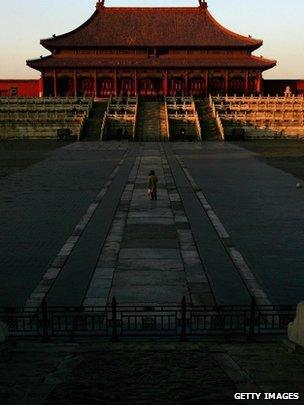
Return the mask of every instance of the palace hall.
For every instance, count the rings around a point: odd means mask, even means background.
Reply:
[[[263,45],[263,41],[234,33],[218,23],[209,12],[207,2],[200,0],[198,7],[170,7],[152,8],[106,7],[103,0],[97,3],[95,12],[84,24],[68,33],[41,40],[41,45],[52,53],[48,56],[26,61],[28,66],[41,72],[40,87],[40,96],[81,96],[103,98],[111,95],[144,96],[171,96],[178,95],[204,97],[210,94],[260,94],[263,90],[262,73],[266,70],[276,66],[276,61],[251,54]]]

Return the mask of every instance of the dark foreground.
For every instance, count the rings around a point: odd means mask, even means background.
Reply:
[[[212,405],[227,404],[244,404],[248,402],[234,400],[235,393],[242,392],[260,393],[269,392],[276,393],[301,392],[301,400],[294,403],[304,403],[303,390],[304,355],[300,353],[289,353],[282,343],[239,344],[189,343],[130,343],[104,344],[100,342],[77,344],[56,344],[32,342],[11,343],[0,347],[0,404],[5,405],[30,405],[43,404],[47,405],[80,404],[204,404]],[[267,401],[268,404],[289,403],[288,401]],[[249,401],[248,403],[266,403]]]

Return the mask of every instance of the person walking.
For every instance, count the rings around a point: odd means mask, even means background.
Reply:
[[[155,171],[153,170],[151,170],[149,176],[148,184],[149,194],[151,200],[157,200],[157,187],[158,179],[155,174]]]

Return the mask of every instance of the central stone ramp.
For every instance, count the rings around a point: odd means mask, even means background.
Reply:
[[[82,137],[86,141],[99,141],[100,137],[102,124],[104,115],[107,108],[108,103],[106,102],[94,102],[89,117],[86,122],[83,130]]]
[[[210,286],[194,242],[193,236],[171,173],[167,159],[159,143],[143,144],[141,155],[137,158],[122,196],[120,205],[114,218],[113,225],[99,259],[84,301],[83,305],[103,305],[110,304],[114,296],[117,301],[118,305],[180,305],[183,297],[186,297],[187,302],[196,305],[214,305],[214,300]],[[148,177],[150,170],[155,170],[159,180],[158,189],[158,201],[152,201],[147,197]]]
[[[168,140],[168,129],[166,119],[166,111],[164,102],[156,101],[141,101],[139,105],[139,109],[138,113],[137,122],[136,139],[139,141],[154,142]]]
[[[216,122],[212,115],[212,111],[209,105],[208,101],[203,100],[201,101],[197,101],[196,103],[196,107],[200,122],[201,127],[203,131],[203,137],[204,141],[217,141],[221,140],[219,130],[218,130]]]

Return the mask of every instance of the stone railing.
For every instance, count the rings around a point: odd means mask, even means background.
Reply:
[[[108,105],[106,110],[104,114],[102,125],[101,127],[100,138],[101,142],[103,139],[103,137],[106,126],[107,116],[109,112],[111,103],[112,96],[110,96],[108,103]]]
[[[167,100],[165,97],[165,116],[167,132],[167,137],[170,142],[170,125],[169,120],[168,107]]]
[[[100,140],[104,140],[105,132],[108,127],[107,123],[116,121],[122,123],[127,123],[130,127],[132,123],[132,139],[135,139],[137,121],[138,107],[138,97],[113,97],[111,96],[109,100],[108,104],[103,120],[100,136]]]
[[[194,98],[192,96],[192,105],[193,109],[195,112],[195,124],[197,132],[198,138],[200,140],[202,140],[202,131],[198,114],[196,108],[196,106]]]
[[[225,133],[223,125],[219,114],[216,109],[216,107],[211,95],[209,97],[209,105],[212,110],[212,115],[216,122],[220,134],[220,138],[223,142],[225,139]]]
[[[136,134],[137,123],[138,113],[138,108],[139,98],[137,95],[136,99],[135,112],[134,116],[133,131],[132,136],[133,140],[135,140]]]
[[[288,336],[289,340],[298,345],[304,347],[304,302],[303,302],[299,304],[298,303],[296,316],[293,322],[291,322],[288,326]]]

